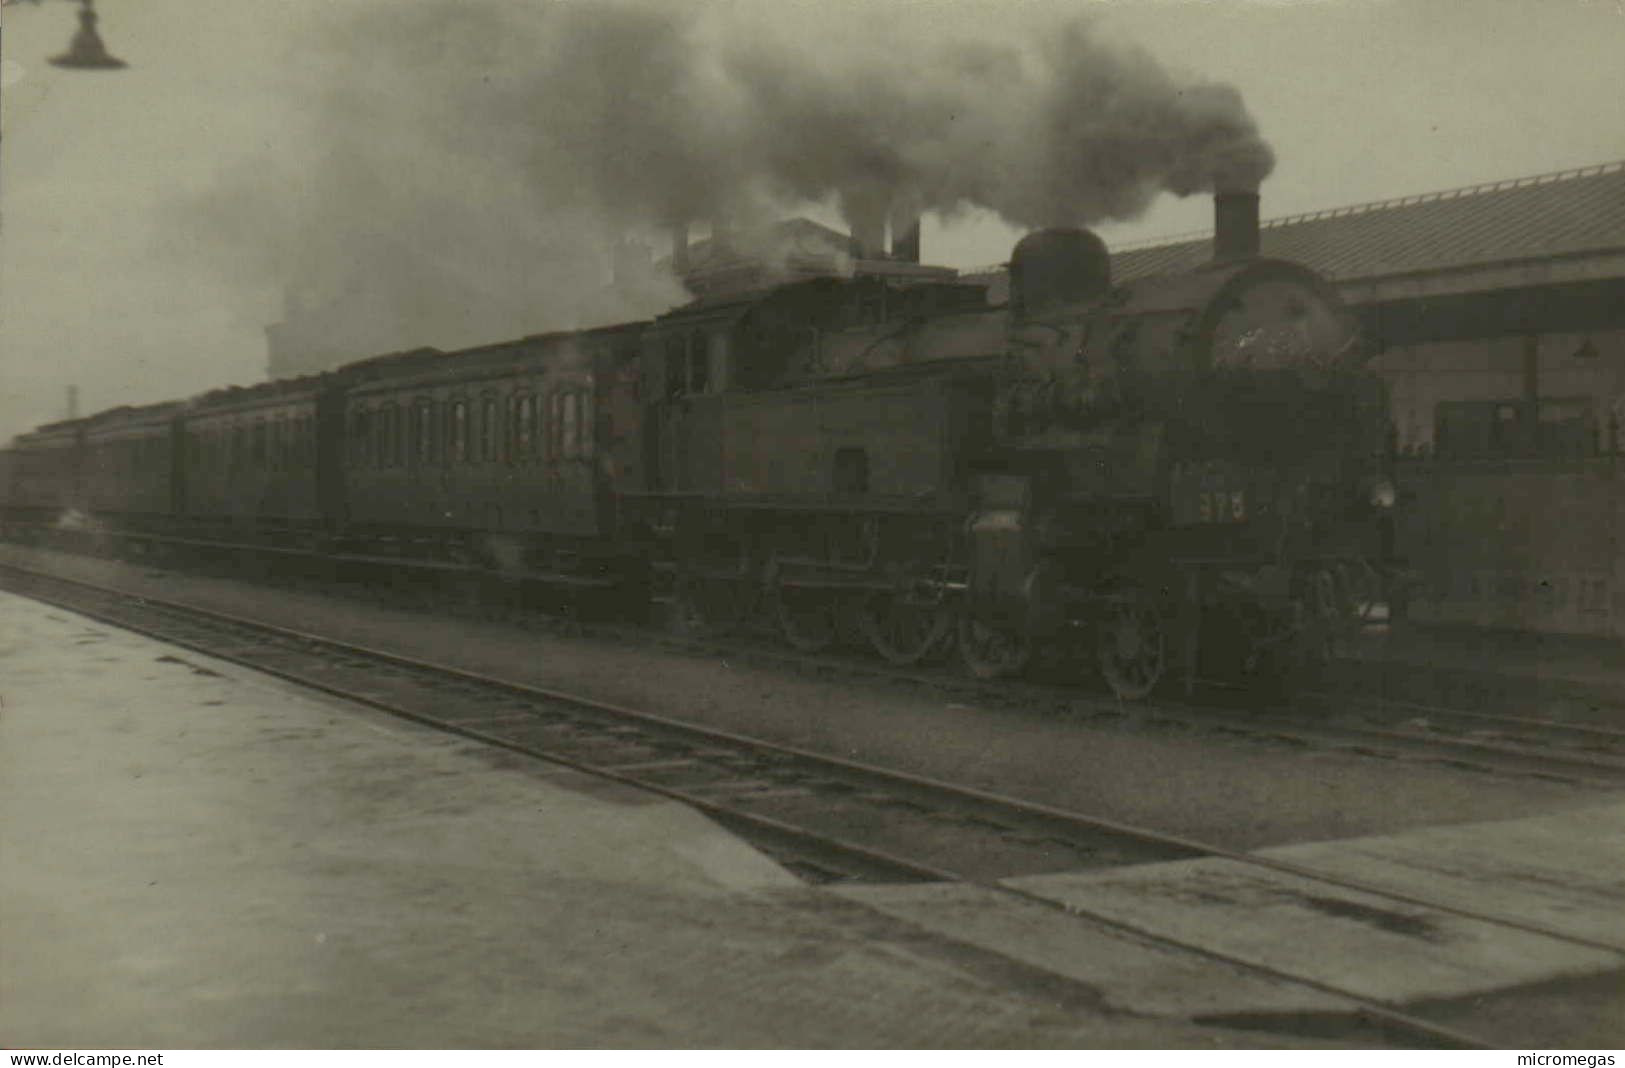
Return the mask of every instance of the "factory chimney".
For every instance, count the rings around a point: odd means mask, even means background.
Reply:
[[[79,418],[79,393],[77,385],[68,385],[66,391],[66,418],[71,420]]]
[[[688,224],[684,222],[677,222],[671,228],[672,249],[671,258],[671,265],[673,273],[679,276],[683,275],[687,270],[689,265],[689,253]]]
[[[1260,248],[1259,195],[1256,191],[1219,191],[1215,195],[1214,263],[1224,263],[1258,257]]]
[[[850,226],[851,254],[856,259],[877,259],[885,256],[887,209],[886,201],[877,196],[866,193],[854,193],[842,196],[842,208]]]
[[[918,206],[910,204],[894,205],[890,218],[891,242],[891,255],[894,260],[910,263],[919,263],[921,259],[921,220]]]

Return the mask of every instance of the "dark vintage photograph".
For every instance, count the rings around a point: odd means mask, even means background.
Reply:
[[[1494,1050],[1496,1065],[1612,1065],[1625,1022],[1625,0],[4,0],[0,66],[0,1047],[65,1057],[105,1049],[184,1068],[187,1051],[829,1049]]]

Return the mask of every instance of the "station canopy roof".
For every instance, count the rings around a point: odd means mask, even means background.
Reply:
[[[1300,262],[1338,282],[1463,267],[1625,250],[1625,160],[1591,167],[1267,220],[1261,226],[1261,255]],[[1198,268],[1212,259],[1211,233],[1114,250],[1111,271],[1114,282]]]

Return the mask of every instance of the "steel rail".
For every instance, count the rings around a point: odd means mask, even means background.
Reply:
[[[1023,692],[1097,713],[1123,712],[1131,707],[1141,719],[1204,728],[1216,728],[1269,740],[1274,738],[1359,753],[1373,758],[1398,759],[1413,756],[1483,772],[1524,774],[1572,780],[1579,774],[1597,777],[1577,780],[1596,785],[1616,785],[1625,775],[1625,761],[1588,753],[1523,744],[1372,725],[1308,722],[1294,716],[1255,710],[1239,716],[1197,704],[1159,701],[1128,704],[1084,691],[1023,680],[992,684],[949,674],[899,668],[839,654],[813,654],[725,640],[659,635],[654,642],[668,648],[750,655],[779,663],[841,671],[873,678],[936,688],[953,687],[985,698],[1004,700]],[[476,577],[496,574],[468,565],[429,560],[320,553],[243,543],[213,542],[144,533],[134,536],[144,540],[251,552],[264,551],[338,563],[401,567]],[[1516,720],[1538,731],[1572,734],[1589,731],[1588,736],[1625,745],[1625,732],[1532,717],[1505,717],[1499,721]],[[1389,707],[1406,707],[1446,717],[1486,719],[1495,714],[1438,706],[1390,702]],[[1381,706],[1382,702],[1355,694],[1305,693],[1301,698],[1345,705]],[[613,630],[617,638],[647,637],[648,631],[595,623],[595,629]]]

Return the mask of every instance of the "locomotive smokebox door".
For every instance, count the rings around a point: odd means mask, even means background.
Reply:
[[[1036,561],[1036,546],[1030,519],[1032,500],[1032,479],[1024,476],[998,474],[980,476],[977,481],[978,507],[967,524],[972,564],[969,588],[971,612],[979,618],[1026,624],[1028,581]]]

